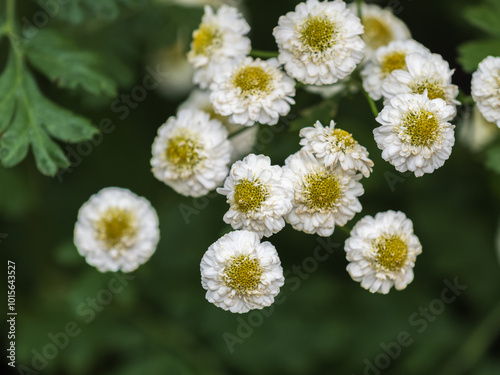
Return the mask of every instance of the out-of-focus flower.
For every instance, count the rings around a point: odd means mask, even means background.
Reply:
[[[472,112],[466,113],[462,121],[458,126],[458,139],[472,151],[477,152],[482,151],[487,146],[494,141],[500,132],[499,128],[495,123],[487,121],[481,114],[476,105],[474,106]]]

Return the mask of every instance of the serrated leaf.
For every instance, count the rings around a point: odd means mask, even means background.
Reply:
[[[304,127],[308,126],[312,126],[318,121],[322,122],[324,126],[328,125],[330,120],[333,119],[337,109],[336,104],[328,100],[326,100],[318,104],[304,109],[300,112],[300,116],[295,120],[291,121],[289,131],[298,131]]]
[[[479,40],[468,42],[463,44],[458,47],[458,55],[459,53],[458,61],[462,66],[465,71],[470,72],[474,72],[477,68],[478,64],[485,58],[490,55],[495,56],[500,56],[500,38],[493,39],[487,39]]]
[[[69,167],[69,162],[60,147],[50,138],[49,134],[59,139],[67,141],[79,141],[91,138],[97,132],[87,120],[59,107],[43,97],[29,71],[11,54],[8,60],[6,68],[0,77],[0,89],[7,84],[11,85],[5,96],[0,99],[0,116],[3,133],[0,140],[0,162],[7,167],[11,167],[22,161],[26,155],[31,144],[38,169],[45,175],[53,176],[59,168]]]
[[[493,36],[500,36],[500,1],[493,1],[489,0],[491,1],[486,1],[480,5],[467,9],[464,13],[465,17],[469,23],[475,26],[489,34]]]
[[[486,167],[500,174],[500,144],[497,144],[487,150],[485,163]]]
[[[35,36],[26,43],[26,54],[31,64],[50,79],[56,82],[62,87],[72,89],[79,87],[90,93],[95,95],[104,94],[110,96],[116,95],[117,90],[115,82],[101,72],[99,67],[100,63],[99,57],[91,52],[83,51],[69,39],[53,31],[47,30],[39,30]]]

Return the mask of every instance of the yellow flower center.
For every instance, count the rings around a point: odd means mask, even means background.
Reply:
[[[434,83],[427,81],[423,81],[425,82],[414,83],[416,84],[411,85],[412,93],[415,94],[423,94],[425,90],[427,90],[427,94],[429,99],[434,99],[439,98],[445,100],[445,94],[442,88],[438,85]]]
[[[338,182],[336,178],[333,174],[326,172],[314,172],[305,177],[305,195],[308,208],[316,210],[328,210],[332,208],[341,196],[341,190]]]
[[[247,294],[257,289],[259,285],[263,271],[263,270],[258,259],[252,259],[247,255],[239,255],[231,258],[230,263],[225,267],[224,274],[224,279],[226,286],[235,290],[239,294]]]
[[[405,60],[406,56],[406,53],[400,51],[396,51],[386,55],[383,59],[381,69],[383,73],[387,75],[391,73],[392,71],[397,70],[406,70],[406,64]]]
[[[166,148],[165,153],[165,158],[171,163],[177,167],[186,168],[192,168],[196,166],[202,159],[199,154],[199,146],[198,142],[183,135],[179,135],[181,136],[176,136],[170,139]]]
[[[301,42],[315,52],[323,52],[334,45],[336,32],[334,23],[325,17],[315,16],[307,19],[302,25],[299,30]]]
[[[199,29],[194,32],[193,45],[193,51],[198,55],[204,55],[209,54],[215,49],[220,48],[222,41],[220,33],[216,27],[212,25],[202,24]]]
[[[365,30],[364,37],[365,41],[372,49],[376,49],[382,46],[389,44],[393,39],[393,35],[392,30],[388,27],[387,23],[380,19],[375,17],[364,17],[362,21]]]
[[[118,248],[129,248],[137,233],[137,219],[131,211],[120,208],[112,207],[107,209],[94,224],[97,237],[102,243],[104,243],[107,249]]]
[[[400,271],[407,259],[408,255],[408,248],[405,242],[397,235],[393,235],[389,236],[383,236],[375,240],[374,247],[376,250],[376,263],[386,270],[394,272]]]
[[[438,139],[440,127],[439,128],[439,123],[434,114],[426,110],[420,110],[420,112],[411,112],[407,114],[402,123],[406,126],[405,133],[410,139],[411,145],[418,146],[429,146]]]
[[[243,96],[254,95],[271,91],[272,89],[271,85],[272,79],[271,75],[262,68],[263,67],[256,66],[245,66],[240,69],[234,76],[232,82],[234,86],[241,89],[241,93]]]
[[[342,150],[343,151],[345,151],[350,147],[356,144],[357,143],[354,139],[351,134],[346,131],[337,128],[333,130],[331,137],[331,143],[334,148],[338,148]]]
[[[251,181],[247,179],[244,179],[236,185],[235,184],[234,199],[237,210],[244,213],[250,212],[259,209],[267,197],[268,193],[266,187],[257,181]]]

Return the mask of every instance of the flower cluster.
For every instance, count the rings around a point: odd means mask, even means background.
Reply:
[[[200,26],[194,32],[188,58],[194,70],[194,83],[199,86],[160,128],[152,146],[151,166],[154,176],[180,194],[197,198],[213,190],[224,196],[229,207],[222,220],[234,229],[213,243],[204,254],[200,266],[202,284],[208,301],[225,310],[241,313],[271,305],[285,282],[278,252],[270,242],[262,240],[279,232],[288,224],[296,230],[325,237],[333,235],[336,227],[343,227],[363,210],[359,198],[365,193],[361,181],[372,174],[374,165],[366,148],[348,131],[338,127],[334,119],[323,125],[319,120],[300,129],[300,150],[288,156],[282,165],[273,165],[270,156],[251,152],[257,137],[258,124],[276,125],[281,117],[289,114],[294,103],[297,82],[319,88],[332,95],[353,86],[363,89],[371,102],[381,100],[385,107],[375,115],[379,126],[373,130],[374,142],[382,152],[382,157],[401,172],[412,171],[417,177],[441,167],[450,156],[454,141],[454,126],[450,122],[456,114],[458,88],[451,81],[453,71],[445,60],[413,39],[406,25],[389,11],[374,5],[348,6],[341,0],[327,1],[307,0],[280,18],[273,32],[278,49],[276,58],[261,59],[263,52],[251,54],[250,28],[238,9],[223,4],[217,10],[207,5]],[[75,231],[75,242],[87,261],[102,270],[131,271],[150,257],[158,241],[158,221],[150,205],[127,190],[112,187],[99,193],[82,207]],[[371,292],[388,293],[391,288],[404,289],[413,279],[413,266],[423,247],[413,232],[413,223],[401,212],[388,211],[362,218],[353,228],[345,244],[348,274]],[[489,57],[481,64],[472,81],[472,94],[483,117],[500,125],[500,58]]]

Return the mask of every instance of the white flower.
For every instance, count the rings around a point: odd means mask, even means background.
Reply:
[[[236,313],[245,313],[253,309],[261,309],[271,305],[284,282],[283,272],[278,254],[274,246],[269,242],[260,243],[259,236],[253,232],[241,230],[228,233],[211,245],[203,257],[200,265],[202,286],[207,290],[206,297],[208,301],[221,308]]]
[[[227,131],[219,121],[210,119],[209,114],[198,110],[185,109],[180,111],[177,116],[172,116],[158,130],[158,134],[154,141],[152,148],[153,156],[151,160],[152,170],[156,178],[173,188],[176,192],[188,196],[198,197],[206,194],[220,185],[227,175],[231,151],[231,145],[227,138]]]
[[[498,127],[500,127],[500,57],[487,56],[481,63],[479,63],[477,71],[473,73],[471,85],[471,94],[479,110],[484,118],[490,122],[495,122]]]
[[[214,110],[209,98],[210,93],[207,91],[196,89],[191,92],[191,93],[187,99],[179,106],[179,110],[184,109],[196,109],[201,110],[209,114],[211,119],[219,120],[229,133],[229,137],[233,150],[231,154],[231,161],[233,162],[250,153],[256,141],[258,130],[258,126],[246,127],[248,126],[234,124],[230,122],[228,117],[217,114]]]
[[[256,232],[260,237],[264,236],[268,237],[280,231],[285,225],[284,216],[292,209],[293,192],[281,184],[282,170],[281,166],[272,166],[270,158],[266,156],[250,154],[241,161],[237,161],[231,168],[230,174],[225,180],[223,188],[218,188],[217,192],[227,196],[227,201],[230,205],[230,209],[224,216],[224,221],[235,229],[243,229]]]
[[[413,223],[401,212],[388,211],[375,214],[375,217],[365,216],[354,226],[345,244],[346,257],[349,262],[347,270],[353,280],[360,282],[362,287],[373,293],[377,292],[387,294],[393,285],[398,290],[404,289],[414,278],[413,269],[416,258],[422,251],[422,247],[417,236],[413,232]]]
[[[308,0],[297,5],[295,10],[279,18],[278,25],[273,31],[279,50],[279,60],[284,66],[287,73],[292,77],[304,83],[316,85],[332,84],[350,75],[362,59],[365,44],[359,35],[363,33],[363,27],[359,19],[348,9],[342,0],[328,1]]]
[[[362,207],[357,197],[361,196],[364,192],[362,185],[358,181],[363,177],[352,170],[345,171],[339,166],[334,166],[327,167],[308,152],[302,150],[286,158],[283,170],[283,184],[294,190],[293,206],[292,211],[285,217],[286,221],[292,225],[294,229],[311,234],[317,234],[324,237],[329,236],[333,233],[336,225],[341,226],[345,225],[357,212],[361,212]]]
[[[103,189],[93,196],[80,208],[74,231],[74,241],[79,253],[86,258],[87,263],[96,267],[100,272],[113,271],[132,272],[140,265],[146,262],[154,254],[159,239],[158,218],[154,209],[147,199],[138,196],[126,189],[113,187]]]
[[[370,4],[362,3],[361,11],[362,15],[361,21],[364,28],[364,32],[362,38],[366,44],[365,55],[365,60],[370,58],[375,50],[381,47],[385,46],[394,41],[400,41],[410,39],[411,35],[410,31],[403,21],[394,15],[391,8],[382,8],[375,4]],[[357,4],[353,3],[348,6],[354,14],[357,14]]]
[[[295,95],[295,82],[279,69],[280,65],[276,59],[271,59],[264,61],[248,57],[239,64],[224,67],[224,72],[216,75],[210,87],[211,92],[210,99],[216,112],[224,116],[230,116],[230,121],[234,123],[249,126],[257,122],[262,124],[275,125],[278,121],[279,117],[288,114],[290,110],[290,105],[295,103],[292,97]]]
[[[193,65],[195,69],[194,82],[199,84],[203,88],[207,88],[214,76],[222,70],[225,65],[235,63],[240,61],[249,53],[251,48],[250,41],[245,35],[249,32],[250,28],[248,24],[236,8],[224,5],[215,12],[210,6],[205,6],[205,13],[198,29],[193,32],[193,39],[190,52],[188,54],[188,59]]]
[[[438,54],[426,54],[415,53],[406,55],[406,70],[394,70],[386,79],[382,87],[382,92],[385,106],[393,96],[407,93],[416,94],[423,94],[425,90],[430,100],[438,98],[445,100],[447,104],[452,105],[460,104],[455,98],[458,96],[458,87],[450,82],[454,71],[449,68],[449,64]]]
[[[400,172],[412,171],[418,177],[426,173],[430,173],[442,166],[449,157],[454,143],[454,125],[447,122],[453,118],[455,114],[454,106],[448,105],[440,98],[429,100],[425,92],[423,95],[413,94],[402,94],[391,99],[389,105],[385,106],[376,119],[382,125],[374,130],[375,140],[379,149],[383,150],[382,158],[390,163]]]
[[[319,161],[327,166],[332,166],[339,164],[344,171],[351,170],[356,170],[361,172],[365,177],[369,177],[371,171],[373,166],[373,161],[368,158],[368,152],[365,147],[361,146],[348,132],[339,128],[335,129],[335,123],[332,119],[329,127],[324,127],[318,120],[313,127],[306,127],[301,129],[300,134],[301,138],[300,143],[305,151],[312,153]]]
[[[369,61],[364,67],[361,72],[361,76],[363,80],[363,87],[373,100],[379,100],[382,96],[382,88],[387,77],[395,70],[407,70],[406,65],[406,56],[413,53],[419,53],[423,55],[427,55],[431,53],[427,48],[414,40],[411,39],[403,41],[395,41],[390,43],[386,46],[378,48]]]

